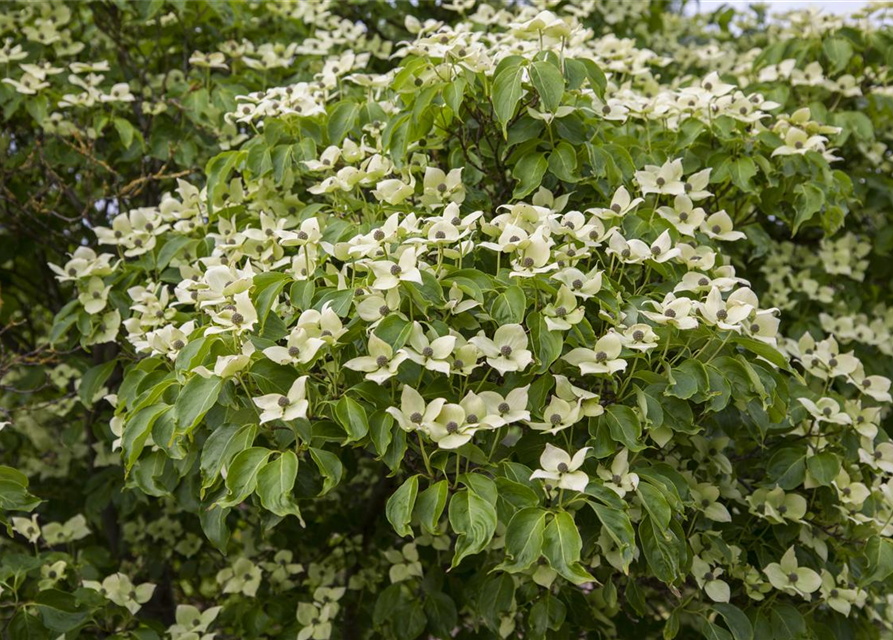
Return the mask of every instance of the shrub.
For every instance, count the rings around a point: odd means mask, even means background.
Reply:
[[[198,69],[180,85],[189,101],[158,91],[192,119],[173,134],[196,153],[135,181],[177,185],[141,207],[130,206],[128,187],[91,186],[106,204],[86,225],[95,236],[49,266],[71,301],[56,312],[44,342],[78,355],[77,366],[51,370],[64,381],[77,376],[78,413],[67,398],[56,415],[82,415],[62,433],[71,449],[54,472],[36,454],[49,448],[13,418],[13,465],[42,481],[32,488],[22,472],[4,466],[5,510],[37,513],[10,517],[11,553],[0,567],[14,637],[91,633],[146,637],[238,637],[607,637],[808,638],[889,636],[893,450],[886,428],[890,383],[888,177],[885,143],[891,107],[885,67],[891,48],[882,10],[864,21],[766,21],[761,12],[682,18],[658,3],[599,9],[578,2],[552,8],[459,2],[434,8],[371,3],[341,23],[318,5],[296,5],[272,19],[296,44],[257,50],[295,60],[272,84],[209,27],[206,53],[187,54]],[[70,147],[96,113],[46,121],[56,84],[30,97],[24,78],[12,79],[32,155],[44,148],[43,135]],[[119,140],[102,153],[82,147],[77,163],[138,165],[153,136],[111,115]],[[266,17],[255,6],[232,3],[207,24],[259,30]],[[76,505],[55,505],[51,489],[81,472],[90,472]],[[158,3],[131,13],[134,25],[163,22]],[[24,9],[16,23],[45,29],[45,13]],[[207,4],[167,18],[202,23]],[[200,121],[216,98],[211,131]],[[191,170],[197,156],[208,159],[201,177]],[[64,198],[55,169],[44,178]],[[37,403],[16,396],[20,413]],[[113,39],[108,52],[132,51]],[[85,8],[82,23],[100,22]]]

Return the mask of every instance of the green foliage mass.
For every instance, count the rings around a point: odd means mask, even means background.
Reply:
[[[413,638],[864,639],[893,638],[893,442],[889,436],[893,347],[891,169],[893,32],[888,8],[877,4],[849,18],[804,11],[769,18],[761,8],[690,15],[684,2],[275,1],[9,2],[1,17],[0,276],[0,634],[13,639]]]

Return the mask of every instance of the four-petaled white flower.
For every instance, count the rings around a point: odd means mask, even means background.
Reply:
[[[306,395],[306,384],[308,376],[304,375],[296,379],[286,395],[274,393],[261,396],[253,399],[254,404],[261,409],[260,423],[263,424],[275,420],[289,421],[301,418],[306,418],[309,405]]]
[[[791,546],[782,557],[779,563],[771,563],[765,567],[764,571],[773,587],[791,595],[799,595],[805,597],[819,589],[822,583],[821,576],[810,568],[799,566],[796,556],[795,547]]]
[[[547,443],[540,459],[540,469],[533,472],[529,478],[545,480],[554,487],[580,492],[584,491],[589,483],[589,476],[580,469],[584,462],[590,447],[585,447],[576,452],[572,457],[565,451]]]
[[[577,347],[561,358],[574,366],[579,367],[582,374],[606,374],[610,375],[626,369],[627,361],[619,357],[624,346],[618,334],[611,332],[596,341],[594,348],[590,349],[583,347]]]
[[[528,348],[528,339],[523,327],[519,324],[509,324],[498,327],[491,340],[482,332],[468,341],[479,348],[486,358],[487,363],[501,374],[513,371],[523,371],[533,360],[532,352]]]
[[[380,384],[395,375],[401,363],[409,357],[403,348],[394,353],[393,347],[373,333],[368,340],[368,355],[356,357],[344,364],[346,368],[367,373],[365,378]]]

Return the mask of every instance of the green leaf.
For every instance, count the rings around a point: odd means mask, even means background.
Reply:
[[[584,64],[591,88],[600,99],[604,99],[604,93],[607,86],[607,79],[604,73],[595,61],[589,58],[584,58],[579,60]]]
[[[366,412],[362,405],[346,395],[339,400],[335,406],[335,416],[337,421],[344,429],[348,435],[347,443],[359,440],[366,436],[369,430],[369,424]]]
[[[44,625],[49,629],[57,633],[64,634],[73,630],[84,622],[90,614],[90,609],[80,603],[74,595],[55,589],[47,589],[37,593],[34,600]]]
[[[257,425],[253,424],[235,425],[221,427],[214,430],[204,443],[201,453],[200,466],[202,477],[202,497],[204,494],[204,490],[214,484],[224,468],[227,468],[234,457],[252,445],[257,434]]]
[[[515,165],[512,172],[513,177],[518,181],[512,194],[513,199],[521,199],[531,193],[541,185],[542,179],[548,167],[548,163],[543,153],[531,153],[523,156]]]
[[[522,94],[522,81],[524,70],[523,66],[517,65],[504,68],[496,78],[493,87],[493,107],[498,120],[502,126],[504,136],[506,134],[508,122],[512,119]]]
[[[726,624],[732,633],[735,640],[754,640],[754,631],[750,620],[741,609],[731,604],[725,603],[715,603],[711,605],[723,618]]]
[[[159,271],[163,271],[177,254],[187,246],[197,241],[187,236],[178,236],[170,237],[159,250],[156,260],[156,265]]]
[[[394,351],[403,347],[412,332],[413,324],[396,313],[392,313],[386,317],[375,327],[374,334],[390,345]]]
[[[483,618],[491,628],[498,629],[501,615],[513,609],[515,600],[515,585],[512,576],[507,573],[500,572],[491,574],[482,584],[478,601],[478,609]]]
[[[406,480],[389,498],[386,505],[386,517],[399,535],[403,537],[412,535],[412,528],[408,525],[411,521],[413,509],[417,498],[419,475],[413,475]]]
[[[206,189],[209,207],[209,212],[211,211],[218,188],[225,185],[230,174],[237,165],[246,159],[248,151],[240,150],[242,151],[226,151],[221,153],[209,160],[205,167],[205,174],[207,177]]]
[[[329,115],[327,125],[327,133],[330,144],[338,145],[354,126],[360,111],[359,105],[352,101],[345,100],[336,104]]]
[[[454,569],[465,557],[479,553],[488,545],[495,531],[497,522],[497,516],[494,505],[471,490],[461,490],[453,495],[449,505],[449,518],[452,529],[458,536],[455,545],[455,552],[451,565]]]
[[[230,534],[229,530],[226,524],[226,517],[231,509],[215,507],[207,508],[203,506],[199,511],[199,517],[202,530],[207,538],[222,554],[226,555],[226,548],[229,540]]]
[[[674,527],[666,528],[662,532],[650,517],[646,517],[640,522],[638,530],[639,538],[647,563],[655,577],[665,583],[669,584],[674,582],[683,575],[682,567],[685,561],[686,544],[683,538],[677,534]]]
[[[116,130],[119,136],[124,149],[128,149],[132,144],[135,134],[140,135],[129,121],[123,118],[114,118],[113,122]]]
[[[703,364],[696,360],[688,360],[668,372],[669,383],[663,395],[679,398],[685,400],[692,398],[700,390],[707,390],[709,386],[708,376]]]
[[[548,165],[550,172],[560,179],[566,182],[576,182],[580,179],[577,173],[577,156],[574,147],[565,141],[561,141],[550,154],[548,160]]]
[[[533,372],[537,374],[545,373],[554,362],[560,357],[564,342],[560,332],[549,330],[540,312],[533,312],[527,316],[526,324],[529,329],[532,349],[538,363]]]
[[[252,447],[241,452],[235,456],[228,471],[226,479],[227,496],[217,502],[219,507],[234,507],[245,501],[255,490],[258,480],[258,475],[273,452],[263,447]]]
[[[789,366],[786,358],[776,349],[770,345],[764,342],[742,336],[734,336],[732,341],[736,344],[757,355],[765,359],[774,365],[786,370]]]
[[[581,584],[595,580],[583,567],[579,560],[582,547],[582,542],[579,532],[572,516],[564,511],[559,511],[546,528],[544,534],[543,553],[549,562],[550,566],[564,578],[575,584]]]
[[[656,487],[646,482],[640,482],[636,491],[649,514],[661,531],[666,530],[670,523],[672,515],[672,511],[662,491]]]
[[[528,69],[529,76],[540,97],[543,107],[550,112],[555,112],[560,104],[564,91],[565,81],[560,70],[550,62],[545,60],[540,60],[532,63]]]
[[[595,512],[604,527],[617,546],[620,553],[624,573],[628,574],[630,565],[633,559],[633,551],[635,547],[635,533],[628,514],[624,511],[592,502],[588,503]]]
[[[802,484],[805,478],[806,462],[806,452],[804,448],[790,446],[778,450],[769,461],[767,469],[768,477],[785,491],[793,490]]]
[[[792,235],[796,235],[800,227],[805,223],[811,220],[816,213],[820,211],[825,202],[825,194],[819,187],[814,184],[808,183],[803,183],[794,188],[795,197],[794,202],[794,207],[795,215],[792,228]]]
[[[517,284],[509,287],[495,298],[490,310],[490,315],[498,325],[511,324],[520,324],[524,318],[524,312],[526,308],[526,297],[521,288]]]
[[[445,102],[455,114],[458,114],[463,100],[467,83],[464,78],[455,78],[446,85],[443,91],[443,97]]]
[[[849,41],[841,37],[831,37],[823,40],[822,48],[825,56],[831,64],[831,72],[836,73],[846,68],[850,61],[853,55],[853,48]]]
[[[505,540],[505,549],[507,554],[512,560],[507,559],[496,568],[511,573],[524,571],[531,567],[541,556],[544,542],[544,535],[547,512],[539,508],[526,508],[516,512],[507,526]]]
[[[78,391],[79,396],[83,404],[87,407],[91,407],[94,403],[94,398],[111,375],[116,365],[116,360],[110,360],[109,362],[103,363],[90,368],[83,375]]]
[[[538,600],[532,607],[528,616],[531,636],[537,638],[545,638],[547,630],[558,631],[564,623],[567,613],[567,608],[563,602],[547,591]]]
[[[324,479],[323,486],[319,494],[321,496],[326,494],[333,488],[339,484],[343,473],[343,466],[339,458],[336,454],[322,449],[311,447],[310,450],[311,457]]]
[[[217,400],[223,385],[223,380],[217,376],[204,377],[199,375],[194,375],[180,391],[174,406],[174,415],[178,424],[179,434],[190,434]]]
[[[883,538],[879,536],[873,536],[869,539],[865,549],[865,557],[867,560],[867,565],[865,573],[861,583],[865,585],[886,580],[893,572],[893,541],[888,538]]]
[[[632,451],[640,451],[643,447],[640,441],[642,429],[639,419],[635,412],[628,406],[615,404],[609,406],[600,418],[608,427],[611,437],[614,441],[622,444]]]
[[[152,426],[159,416],[170,409],[170,405],[163,403],[156,403],[139,410],[125,423],[122,441],[122,446],[126,471],[129,471],[139,457],[150,434]]]
[[[258,275],[254,278],[255,290],[253,300],[258,316],[259,330],[262,331],[266,323],[267,318],[272,308],[276,303],[280,294],[291,279],[289,275],[282,273],[272,272]]]
[[[433,535],[439,533],[438,528],[438,524],[445,508],[448,495],[448,486],[449,484],[447,480],[442,480],[432,484],[426,489],[419,493],[414,510],[414,514],[418,519],[421,525],[425,530]]]
[[[807,458],[807,468],[814,479],[822,486],[830,486],[840,471],[840,461],[837,455],[829,451],[825,451],[817,454],[811,457]]]
[[[751,193],[756,190],[751,181],[753,177],[757,174],[757,167],[751,157],[743,156],[736,159],[729,158],[725,162],[729,177],[734,185],[744,192]]]
[[[278,516],[282,517],[293,515],[303,523],[299,508],[295,502],[292,493],[297,475],[298,467],[298,460],[296,454],[290,450],[284,452],[275,460],[266,464],[258,473],[256,491],[264,508]]]

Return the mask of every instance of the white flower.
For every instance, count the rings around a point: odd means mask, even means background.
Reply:
[[[771,584],[777,589],[793,595],[807,596],[820,588],[822,581],[820,575],[808,568],[799,566],[796,557],[795,549],[792,545],[781,559],[780,563],[771,563],[763,569]]]
[[[248,290],[234,295],[235,304],[223,307],[221,311],[211,313],[212,319],[218,325],[210,327],[207,331],[208,335],[231,331],[237,334],[241,334],[252,330],[258,319],[257,312],[250,298]]]
[[[198,51],[193,52],[188,61],[191,65],[202,68],[208,68],[227,69],[228,67],[225,62],[225,55],[220,52],[214,52],[207,54]]]
[[[589,299],[597,294],[602,289],[602,272],[596,269],[585,274],[581,271],[573,267],[568,267],[551,276],[568,287],[575,297],[585,300]]]
[[[836,424],[852,424],[852,419],[848,414],[841,410],[839,403],[832,398],[824,397],[820,399],[815,403],[807,398],[800,397],[798,400],[816,420],[817,423],[826,422]]]
[[[441,449],[456,449],[469,442],[480,426],[479,421],[470,421],[462,404],[452,403],[447,403],[442,405],[436,417],[426,425],[426,431],[429,436]]]
[[[402,282],[411,282],[422,284],[421,274],[417,266],[416,248],[409,247],[403,249],[396,263],[388,260],[374,261],[368,264],[375,277],[371,287],[378,290],[388,290],[396,287]]]
[[[541,423],[531,421],[530,426],[534,429],[553,435],[564,429],[572,426],[578,422],[582,417],[581,406],[581,402],[577,400],[569,402],[557,396],[552,396],[549,404],[543,411],[543,415],[546,421]]]
[[[131,614],[137,613],[143,604],[150,600],[155,590],[155,584],[145,583],[134,586],[129,577],[121,573],[117,573],[106,577],[101,584],[95,581],[83,581],[83,587],[101,592],[104,597],[118,605],[127,608]]]
[[[711,215],[702,222],[700,226],[700,230],[712,239],[726,241],[735,241],[746,237],[743,232],[733,230],[733,223],[729,215],[724,211],[720,211]]]
[[[567,377],[560,375],[555,375],[555,395],[569,403],[573,402],[579,404],[581,416],[586,417],[594,417],[604,414],[604,409],[600,402],[599,395],[587,390],[571,384]]]
[[[286,346],[272,346],[263,350],[264,355],[278,364],[307,364],[315,358],[319,350],[325,343],[322,339],[310,336],[306,330],[298,326],[291,331],[288,337]]]
[[[369,356],[361,356],[348,361],[344,366],[349,369],[366,373],[366,378],[379,384],[396,375],[399,366],[408,356],[406,352],[400,348],[395,355],[391,346],[373,333],[369,336],[368,347]]]
[[[690,236],[694,236],[697,229],[706,218],[706,214],[702,208],[693,206],[692,199],[687,195],[678,195],[675,199],[673,207],[664,206],[657,209],[657,211],[660,216],[672,224],[676,231],[683,235]]]
[[[586,309],[582,306],[577,306],[577,301],[575,295],[566,285],[562,285],[559,290],[555,301],[545,306],[542,312],[547,328],[551,331],[565,331],[569,330],[583,319]]]
[[[483,332],[468,341],[479,349],[486,356],[488,364],[502,374],[512,371],[523,371],[533,360],[532,352],[528,350],[528,339],[523,327],[519,324],[509,324],[498,327],[491,341]]]
[[[41,535],[41,529],[37,522],[38,517],[35,513],[30,519],[21,517],[15,517],[11,518],[13,530],[22,536],[32,544],[36,544]]]
[[[111,285],[106,286],[103,280],[93,275],[87,282],[85,287],[80,293],[78,298],[87,313],[93,315],[99,313],[105,308],[108,294],[111,289]]]
[[[611,332],[599,339],[592,350],[579,346],[561,358],[567,362],[580,368],[582,374],[606,374],[610,375],[626,369],[627,365],[626,360],[619,358],[622,348],[621,338],[615,333]]]
[[[563,450],[547,443],[540,459],[541,469],[535,471],[531,474],[530,479],[541,479],[555,482],[555,486],[561,489],[567,489],[580,492],[584,491],[589,482],[589,476],[584,472],[579,470],[585,459],[590,447],[586,447],[576,452],[573,457]]]
[[[685,186],[683,180],[683,173],[682,158],[665,162],[662,166],[646,165],[643,170],[636,172],[635,176],[643,194],[653,193],[675,195],[685,195]]]
[[[628,450],[624,448],[619,451],[612,462],[610,468],[606,468],[600,465],[597,471],[598,475],[604,482],[604,486],[614,492],[622,498],[629,492],[635,491],[639,483],[639,478],[637,474],[629,471],[628,456]]]
[[[386,412],[393,416],[401,428],[405,431],[410,432],[418,429],[427,430],[427,426],[437,417],[446,401],[441,397],[426,404],[421,395],[414,389],[408,385],[403,385],[401,396],[401,405],[400,409],[393,407],[386,408]]]
[[[657,335],[649,325],[642,323],[637,323],[625,329],[620,337],[623,346],[629,349],[645,352],[656,347],[659,339]]]
[[[306,418],[310,402],[306,398],[306,384],[308,376],[304,375],[296,379],[286,395],[276,394],[268,394],[252,399],[255,405],[262,410],[259,423],[263,424],[275,420],[291,421],[300,418]]]
[[[699,311],[706,324],[717,327],[725,331],[741,332],[741,323],[745,321],[754,309],[753,305],[742,300],[750,300],[753,292],[745,288],[740,289],[729,296],[728,300],[724,301],[718,288],[713,287],[707,297],[706,302],[697,304]]]
[[[495,426],[500,426],[520,421],[526,421],[530,419],[530,414],[527,409],[529,385],[525,385],[511,390],[505,397],[494,391],[484,391],[479,394],[486,404],[487,408],[488,421]]]
[[[448,359],[452,354],[456,344],[456,337],[451,335],[437,337],[430,339],[425,333],[420,323],[414,321],[409,338],[409,346],[405,350],[408,358],[428,370],[435,371],[449,375],[450,371],[450,364]]]

